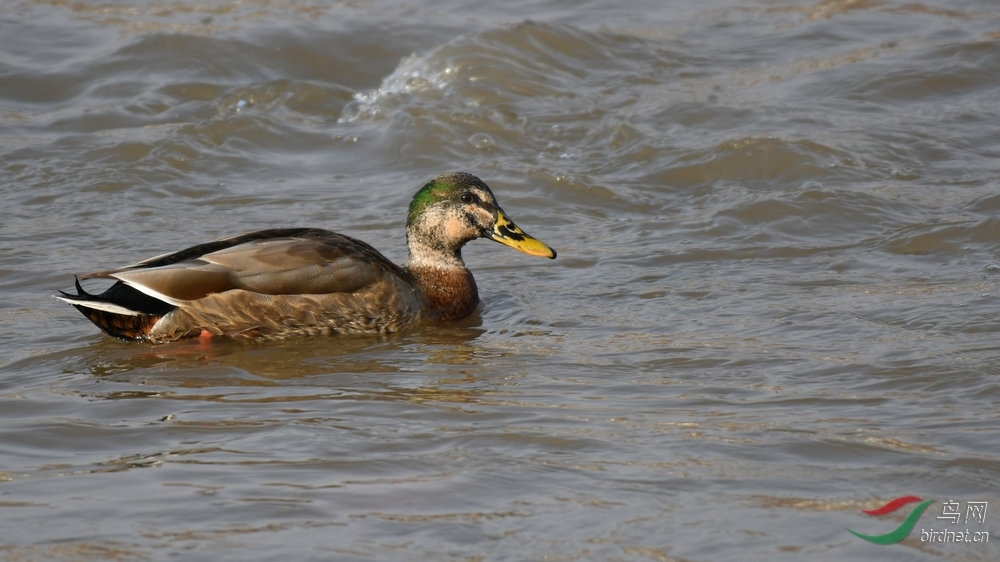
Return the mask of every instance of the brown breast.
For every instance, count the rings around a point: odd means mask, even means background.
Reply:
[[[465,268],[445,268],[419,267],[410,270],[418,285],[425,295],[431,308],[430,315],[433,319],[449,321],[463,318],[471,314],[476,308],[479,302],[477,286],[471,272]]]

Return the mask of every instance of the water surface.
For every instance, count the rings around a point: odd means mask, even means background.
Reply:
[[[945,501],[1000,503],[1000,425],[995,406],[1000,399],[1000,14],[989,0],[938,3],[782,0],[614,3],[517,1],[509,4],[385,1],[317,6],[299,2],[7,3],[0,11],[0,319],[0,560],[991,560],[997,545],[923,543],[920,528],[997,531],[997,514],[954,526],[939,518]],[[448,169],[466,169],[487,180],[514,221],[560,251],[551,263],[482,241],[464,250],[484,300],[479,313],[454,325],[379,338],[314,338],[280,343],[186,342],[157,347],[112,341],[50,294],[72,285],[72,274],[122,264],[242,231],[275,226],[322,226],[365,239],[399,262],[406,258],[401,225],[409,198],[424,180]],[[847,533],[886,534],[902,522],[908,509],[881,518],[861,514],[903,494],[936,500],[901,545],[874,546]]]

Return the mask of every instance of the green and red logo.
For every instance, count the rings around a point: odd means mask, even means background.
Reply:
[[[867,541],[877,544],[886,545],[898,543],[908,536],[916,524],[917,520],[934,500],[927,500],[914,496],[904,496],[895,499],[876,509],[870,510],[862,510],[863,513],[873,516],[879,516],[894,512],[903,506],[915,502],[920,502],[896,529],[883,535],[865,535],[850,529],[846,529],[856,536]]]

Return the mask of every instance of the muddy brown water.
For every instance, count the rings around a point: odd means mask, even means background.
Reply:
[[[954,524],[942,517],[945,502],[994,502],[1000,510],[1000,100],[1000,10],[989,0],[951,2],[755,0],[485,3],[384,1],[334,4],[256,0],[247,2],[4,3],[0,13],[0,560],[991,560],[998,545],[921,541],[921,529],[995,531],[1000,513]],[[275,343],[187,342],[157,347],[112,341],[50,294],[72,286],[72,274],[122,264],[242,231],[277,226],[322,226],[367,240],[397,261],[405,259],[402,229],[406,205],[421,181],[449,169],[466,169],[485,178],[516,223],[560,251],[552,262],[480,240],[464,250],[484,297],[477,315],[451,326],[409,332],[390,339],[318,338]],[[847,533],[884,534],[898,527],[915,504],[883,517],[862,514],[904,494],[935,500],[902,544],[876,546]]]

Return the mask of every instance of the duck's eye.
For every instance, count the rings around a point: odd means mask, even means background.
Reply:
[[[474,196],[472,193],[468,192],[463,192],[460,196],[460,200],[464,203],[472,203],[474,200]]]

